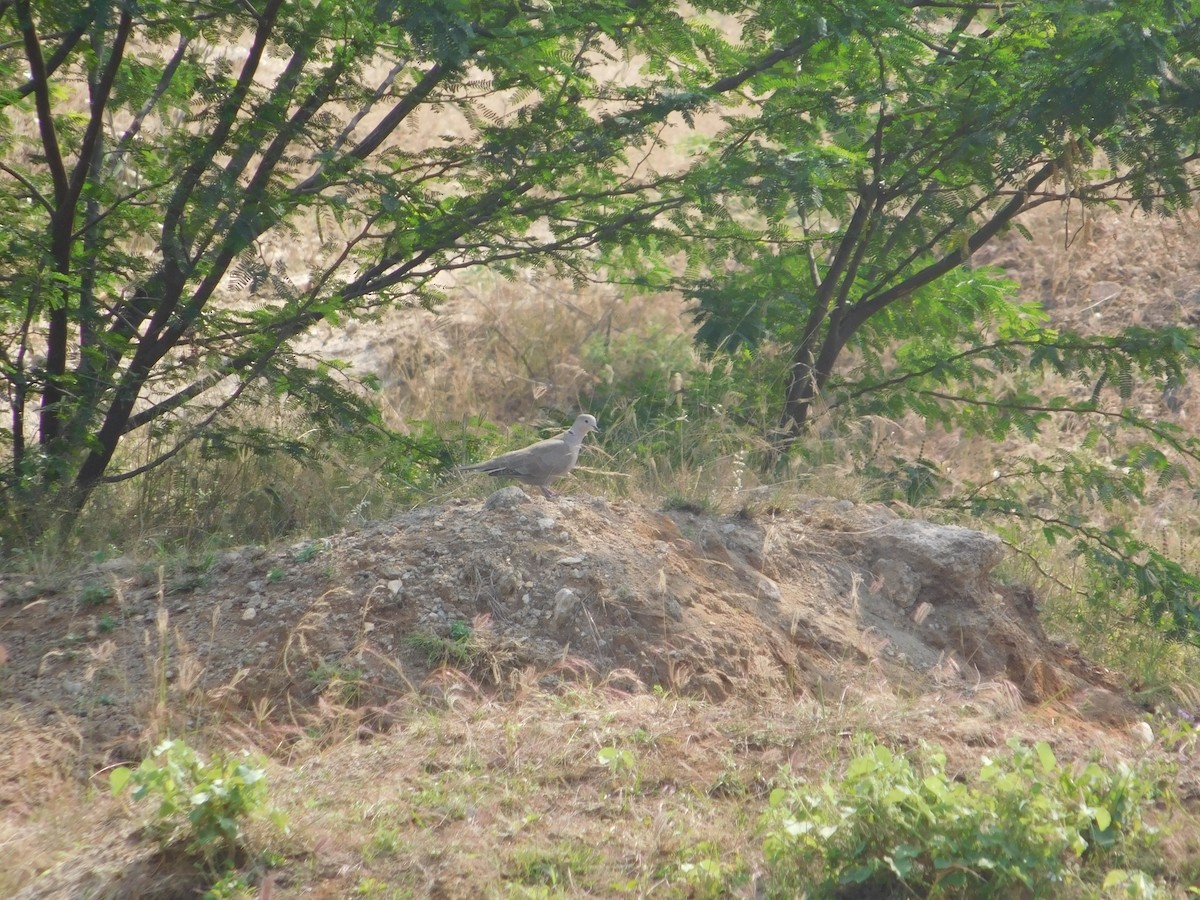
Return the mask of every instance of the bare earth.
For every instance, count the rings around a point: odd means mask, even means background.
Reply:
[[[164,574],[122,558],[104,562],[53,592],[28,581],[4,579],[5,697],[47,717],[69,716],[97,753],[125,759],[138,742],[139,700],[153,693],[158,652],[157,616],[165,616],[169,628],[167,679],[175,691],[218,693],[226,705],[247,709],[257,700],[309,705],[337,672],[355,672],[355,701],[378,709],[430,678],[429,649],[405,638],[414,634],[443,639],[447,647],[477,648],[466,672],[481,683],[503,687],[512,671],[532,667],[552,678],[627,679],[630,691],[658,687],[717,701],[751,686],[827,696],[864,665],[895,675],[911,690],[971,689],[1005,684],[1027,703],[1067,699],[1104,678],[1043,635],[1029,589],[995,584],[987,574],[1005,555],[999,539],[970,530],[901,519],[887,507],[815,500],[805,509],[722,519],[685,511],[659,513],[629,503],[582,497],[543,502],[511,486],[480,502],[432,506],[368,528],[276,550],[248,548],[220,555],[205,568]]]

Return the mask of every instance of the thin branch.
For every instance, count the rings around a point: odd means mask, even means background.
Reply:
[[[191,36],[181,34],[175,51],[164,67],[161,75],[153,90],[136,113],[127,128],[114,145],[113,168],[122,153],[140,132],[146,118],[152,112],[168,89],[185,54],[191,43]]]
[[[866,320],[893,302],[908,296],[959,266],[969,256],[990,240],[1021,211],[1028,198],[1029,194],[1054,175],[1058,168],[1055,163],[1049,163],[1028,179],[1024,188],[1020,191],[990,219],[973,232],[968,239],[964,251],[947,254],[885,291],[866,301],[859,302],[847,314],[848,333],[853,333]]]
[[[42,53],[40,43],[33,20],[29,0],[16,0],[16,8],[19,26],[22,32],[26,55],[30,68],[42,148],[55,190],[55,204],[60,209],[65,205],[69,194],[69,182],[60,146],[54,126],[49,87],[49,74]]]
[[[46,35],[46,39],[62,39],[58,47],[46,62],[45,67],[46,76],[52,75],[68,57],[81,39],[86,33],[93,20],[95,13],[95,5],[89,5],[85,12],[85,17],[78,26],[65,33]],[[31,78],[17,89],[18,96],[24,97],[33,92],[37,87],[36,78]],[[15,44],[0,45],[0,51],[9,49],[16,45]]]
[[[1124,410],[1116,411],[1106,410],[1092,404],[1081,404],[1077,406],[1061,406],[1021,403],[955,395],[933,390],[922,389],[914,391],[916,395],[981,407],[1028,412],[1065,413],[1093,415],[1118,421],[1151,434],[1182,454],[1200,463],[1200,449],[1190,448],[1188,440],[1181,440],[1166,429],[1157,426],[1154,422],[1132,414]]]
[[[3,162],[0,162],[0,171],[4,172],[16,180],[30,192],[30,196],[44,209],[51,214],[55,212],[53,203],[41,193],[35,185],[19,172],[13,169]]]
[[[78,199],[92,167],[94,150],[100,137],[110,94],[114,85],[118,70],[123,60],[125,47],[132,30],[133,19],[127,7],[122,12],[115,37],[99,80],[93,87],[89,101],[91,112],[77,155],[77,162],[69,184],[69,203],[73,205]]]

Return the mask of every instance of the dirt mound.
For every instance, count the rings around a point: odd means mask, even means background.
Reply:
[[[98,747],[129,753],[149,704],[170,696],[170,707],[199,717],[222,705],[269,717],[291,716],[316,701],[379,709],[420,684],[434,690],[452,680],[506,686],[518,675],[550,683],[583,675],[631,690],[662,687],[715,698],[766,687],[823,695],[845,690],[853,675],[871,666],[906,691],[1005,682],[1032,703],[1071,692],[1083,684],[1081,670],[1042,634],[1029,592],[997,585],[988,575],[1005,553],[998,538],[970,530],[902,519],[885,507],[816,500],[797,510],[720,519],[692,511],[661,512],[598,498],[532,499],[514,486],[481,501],[428,507],[371,527],[277,550],[246,548],[214,558],[206,566],[163,574],[124,558],[107,561],[56,592],[10,577],[1,582],[0,640],[10,657],[0,672],[4,696],[29,714],[66,716]]]

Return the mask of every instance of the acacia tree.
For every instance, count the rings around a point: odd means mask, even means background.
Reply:
[[[772,342],[784,346],[789,360],[778,407],[784,446],[803,433],[819,407],[922,418],[1001,439],[1018,428],[1031,441],[1051,418],[1070,413],[1093,421],[1079,452],[1007,460],[998,476],[945,503],[980,514],[1022,518],[1096,564],[1092,596],[1138,595],[1144,616],[1178,638],[1200,640],[1200,579],[1118,524],[1096,525],[1086,505],[1144,498],[1155,481],[1192,477],[1200,458],[1200,441],[1186,431],[1143,414],[1135,388],[1178,385],[1200,361],[1200,347],[1187,327],[1132,328],[1113,335],[1087,336],[1050,328],[1036,305],[1020,306],[1000,273],[970,266],[973,253],[1020,222],[1021,215],[1043,204],[1134,206],[1167,216],[1190,206],[1198,184],[1192,165],[1200,154],[1200,6],[1193,2],[1106,2],[1055,0],[1005,3],[777,2],[757,3],[744,31],[749,46],[806,41],[797,63],[761,72],[743,87],[746,106],[727,117],[707,162],[693,172],[690,232],[706,238],[693,244],[693,272],[679,281],[699,301],[700,335],[713,344]],[[1068,377],[1083,390],[1045,395],[1033,376],[1044,371]],[[907,468],[927,483],[936,479],[935,464],[923,459]]]
[[[696,173],[696,189],[725,227],[703,248],[733,271],[685,284],[700,301],[702,335],[711,342],[773,338],[789,345],[792,358],[782,411],[788,433],[801,433],[848,345],[872,356],[903,341],[923,365],[946,360],[991,317],[1005,316],[1021,327],[995,278],[963,268],[974,252],[1018,222],[1020,215],[1049,202],[1133,204],[1168,215],[1191,204],[1195,180],[1186,167],[1200,155],[1199,6],[1190,2],[1109,3],[1073,0],[1004,3],[768,3],[758,3],[745,32],[763,43],[808,38],[798,65],[763,72],[744,87],[754,107],[728,119],[707,166]],[[756,219],[728,215],[733,205],[753,208]],[[872,364],[867,379],[884,371]]]
[[[475,3],[468,0],[292,0],[173,2],[154,0],[2,0],[0,9],[0,200],[6,223],[0,235],[0,373],[6,392],[8,453],[0,464],[0,493],[11,517],[46,508],[71,520],[99,483],[132,477],[174,456],[188,441],[238,429],[224,413],[255,391],[287,392],[321,415],[350,404],[364,417],[372,411],[341,388],[328,364],[301,359],[292,341],[318,321],[370,317],[392,305],[436,302],[438,276],[471,266],[580,265],[589,249],[683,202],[668,176],[639,163],[671,116],[686,116],[788,54],[777,47],[715,73],[708,59],[725,44],[714,31],[689,21],[667,0]],[[323,236],[305,273],[272,267],[264,251],[302,230]],[[155,459],[113,469],[121,442],[148,431],[170,439]],[[631,79],[614,62],[657,59]]]

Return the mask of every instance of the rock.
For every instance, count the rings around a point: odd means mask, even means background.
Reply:
[[[770,579],[764,576],[758,576],[757,582],[759,594],[773,601],[778,602],[781,598],[780,590],[777,584]]]
[[[1154,741],[1154,735],[1151,727],[1146,721],[1140,721],[1131,726],[1129,730],[1132,737],[1142,745],[1148,747],[1152,745]]]
[[[257,612],[256,607],[251,606],[244,609],[241,615],[242,621],[250,622],[256,618]]]
[[[922,581],[908,564],[898,559],[886,558],[877,560],[871,568],[870,574],[873,578],[870,589],[898,607],[906,609],[918,602]]]
[[[101,573],[116,575],[123,575],[131,573],[136,567],[136,563],[132,559],[127,556],[122,555],[105,561],[99,564],[98,569]]]
[[[580,601],[578,595],[569,588],[562,588],[556,593],[554,601],[553,620],[554,625],[560,628],[572,619]]]
[[[1074,705],[1083,718],[1106,726],[1129,726],[1141,717],[1143,711],[1135,704],[1126,698],[1104,688],[1089,687],[1076,697]]]
[[[488,497],[482,506],[486,510],[509,509],[532,502],[526,493],[520,488],[516,486],[509,486],[495,492]]]
[[[985,576],[1004,559],[1005,546],[998,536],[956,526],[946,526],[920,520],[897,520],[887,524],[870,537],[875,559],[890,559],[904,564],[909,570],[919,573],[920,580],[925,586],[946,580],[968,582]]]

